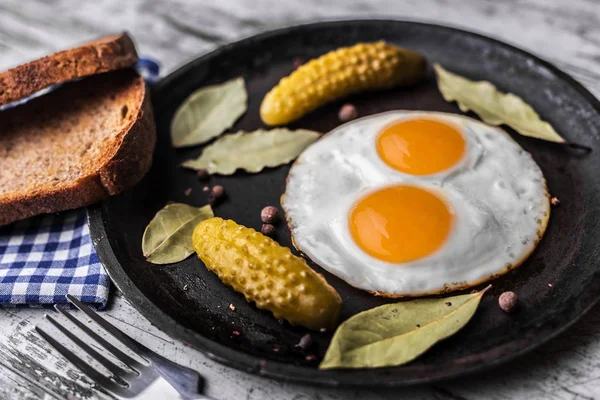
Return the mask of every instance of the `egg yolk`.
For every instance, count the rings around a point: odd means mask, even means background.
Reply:
[[[443,199],[429,190],[407,185],[399,185],[385,188],[369,194],[357,202],[350,211],[349,218],[349,226],[352,238],[363,251],[379,260],[396,263],[409,262],[426,256],[436,251],[447,240],[452,227],[454,216],[453,211]]]
[[[453,126],[437,120],[424,118],[416,118],[396,122],[384,128],[377,138],[377,150],[380,158],[391,167],[402,172],[414,175],[428,175],[443,171],[455,165],[463,156],[466,146],[465,141],[461,133]]]

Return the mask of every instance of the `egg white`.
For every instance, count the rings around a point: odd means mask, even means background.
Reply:
[[[525,151],[503,130],[463,116],[435,112],[393,111],[359,119],[336,128],[304,151],[291,168],[282,202],[295,246],[310,259],[355,287],[390,297],[425,295],[466,288],[498,276],[521,264],[534,249],[544,233],[550,213],[549,197],[542,172],[529,153]],[[359,248],[351,237],[348,225],[348,215],[355,202],[374,190],[398,184],[414,185],[430,190],[446,200],[455,215],[452,231],[447,241],[436,252],[415,261],[403,263],[390,263],[376,259]],[[376,149],[376,137],[388,123],[416,117],[434,118],[457,126],[466,140],[467,149],[463,158],[454,166],[443,172],[426,176],[414,176],[393,169],[381,160]]]

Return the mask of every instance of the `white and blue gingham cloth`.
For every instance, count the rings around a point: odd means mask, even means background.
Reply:
[[[86,303],[94,304],[100,309],[104,308],[108,300],[110,280],[99,260],[91,240],[85,208],[60,213],[38,216],[0,228],[0,305],[5,306],[28,305],[33,307],[67,302],[65,295],[70,294]],[[158,65],[151,60],[142,58],[136,67],[143,77],[150,83],[155,81],[159,72]]]
[[[0,228],[0,304],[20,305],[24,304],[35,305],[66,303],[65,295],[69,293],[86,303],[95,303],[100,309],[105,306],[109,296],[110,279],[102,266],[94,249],[90,236],[85,209],[80,209],[57,214],[51,214],[35,217]]]

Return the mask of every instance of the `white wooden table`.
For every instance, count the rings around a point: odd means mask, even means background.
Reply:
[[[600,2],[595,0],[332,0],[273,0],[165,1],[117,0],[86,2],[62,0],[1,0],[0,5],[0,70],[109,32],[128,30],[136,40],[140,53],[161,61],[164,74],[194,57],[224,43],[265,30],[301,22],[338,18],[359,18],[376,17],[417,19],[453,25],[497,37],[549,60],[574,76],[596,95],[600,97]],[[404,398],[427,399],[600,399],[600,307],[595,308],[566,333],[519,360],[483,374],[429,387],[375,391],[317,388],[277,382],[227,368],[186,347],[157,330],[114,291],[110,308],[104,315],[112,322],[149,347],[178,362],[196,369],[206,378],[208,394],[218,399],[393,399]],[[0,310],[0,399],[111,398],[93,388],[89,380],[47,346],[32,330],[35,324],[42,322],[43,311],[32,309]],[[147,398],[167,399],[171,397],[151,388]]]

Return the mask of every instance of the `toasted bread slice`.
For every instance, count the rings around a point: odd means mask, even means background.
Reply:
[[[61,211],[91,204],[137,183],[150,168],[156,137],[155,127],[149,97],[143,80],[132,68],[93,76],[67,84],[50,93],[19,106],[0,112],[0,225],[39,214]]]
[[[61,51],[6,71],[0,73],[0,106],[26,97],[40,90],[58,83],[62,83],[78,78],[129,67],[138,62],[138,56],[134,45],[127,33],[122,34],[109,36],[90,42],[69,50]]]

